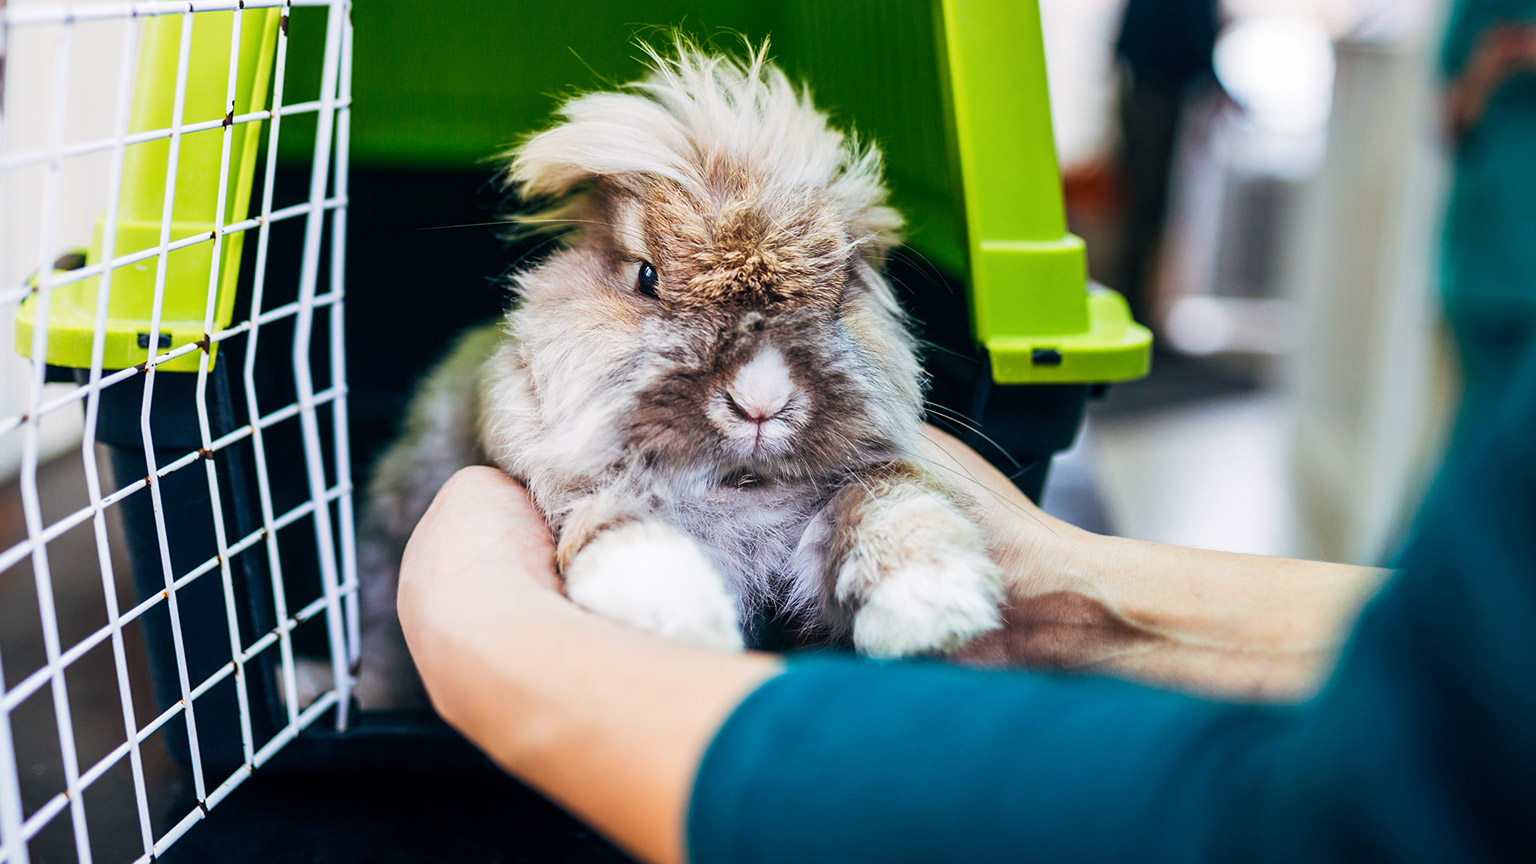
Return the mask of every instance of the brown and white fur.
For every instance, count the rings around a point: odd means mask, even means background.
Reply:
[[[743,628],[757,610],[787,613],[806,631],[883,658],[946,651],[1000,625],[1001,580],[977,526],[963,514],[967,498],[928,471],[913,452],[922,413],[923,377],[902,311],[879,271],[901,221],[886,203],[879,152],[841,135],[759,50],[743,63],[680,43],[671,57],[653,53],[650,77],[626,89],[580,96],[563,105],[558,123],[515,149],[508,177],[523,198],[551,204],[525,223],[569,231],[559,252],[513,278],[517,301],[501,323],[467,334],[418,392],[403,434],[376,469],[363,535],[365,642],[358,694],[365,707],[384,707],[420,700],[394,615],[395,572],[403,545],[437,488],[461,465],[491,463],[526,484],[557,538],[557,563],[570,599],[595,612],[667,637],[733,650],[743,648]]]

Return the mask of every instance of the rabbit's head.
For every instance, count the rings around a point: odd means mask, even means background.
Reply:
[[[625,90],[582,95],[562,106],[559,124],[528,139],[514,151],[508,179],[524,199],[549,205],[521,221],[532,227],[568,231],[564,248],[516,280],[522,299],[513,321],[535,379],[570,411],[572,446],[623,452],[650,465],[770,479],[827,477],[903,454],[916,436],[922,404],[921,372],[902,312],[880,271],[901,219],[886,203],[879,152],[830,128],[826,117],[758,50],[744,62],[704,53],[681,39],[673,55],[651,53],[651,76]]]

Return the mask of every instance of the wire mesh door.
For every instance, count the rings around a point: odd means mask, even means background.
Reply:
[[[40,860],[153,860],[305,728],[320,721],[344,729],[358,641],[342,317],[351,41],[350,4],[339,0],[241,0],[64,4],[0,0],[0,272],[0,355],[0,687],[0,863]],[[304,655],[324,657],[325,677],[300,696]]]

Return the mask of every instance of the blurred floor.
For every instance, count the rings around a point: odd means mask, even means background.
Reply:
[[[1289,437],[1282,398],[1270,392],[1224,396],[1128,415],[1091,418],[1084,446],[1093,455],[1111,523],[1118,535],[1159,542],[1256,554],[1294,556],[1302,554],[1297,536],[1296,505],[1287,463]]]
[[[84,772],[127,740],[116,668],[109,640],[95,647],[69,666],[63,676],[79,770]],[[68,649],[108,623],[101,567],[90,521],[47,544],[49,580],[60,645]],[[52,687],[44,686],[17,706],[11,717],[24,814],[28,818],[66,788]],[[30,559],[0,573],[0,650],[6,687],[15,688],[47,662],[46,636]],[[126,757],[89,786],[83,795],[87,831],[95,861],[129,861],[142,854],[134,780]],[[38,468],[37,481],[43,523],[51,525],[88,504],[83,465],[77,449]],[[141,745],[151,824],[156,836],[166,829],[164,806],[174,795],[180,779],[157,734]],[[132,625],[123,629],[125,659],[138,728],[143,728],[155,715],[141,628]],[[28,845],[32,862],[73,861],[79,859],[67,811],[52,819]],[[108,511],[108,539],[118,610],[127,611],[136,601],[115,509]],[[0,487],[0,550],[9,549],[27,536],[18,481]]]
[[[1297,556],[1305,552],[1298,530],[1297,501],[1289,470],[1290,434],[1288,408],[1282,395],[1229,368],[1160,354],[1149,379],[1112,388],[1106,400],[1091,406],[1088,424],[1077,445],[1054,465],[1045,500],[1046,509],[1085,528],[1144,540],[1256,554]]]

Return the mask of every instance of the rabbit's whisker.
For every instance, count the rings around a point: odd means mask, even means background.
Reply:
[[[920,338],[916,340],[924,349],[932,349],[959,359],[964,360],[973,364],[979,364],[980,362],[976,357],[947,347],[928,339]]]
[[[1036,463],[1026,466],[1022,464],[1007,450],[996,441],[982,431],[979,421],[943,407],[925,398],[925,406],[929,412],[939,418],[963,427],[981,438],[1000,452],[1015,468],[1016,473],[1010,476],[1010,481],[1034,467]]]
[[[993,489],[981,481],[940,441],[923,433],[924,438],[937,447],[957,465],[959,470],[934,462],[925,462],[926,465],[948,471],[953,474],[967,480],[985,491],[995,499],[1054,534],[1056,533],[1051,527],[1032,512]]]
[[[918,250],[910,245],[904,244],[891,249],[889,253],[892,258],[899,257],[911,263],[920,265],[933,275],[942,277],[944,271]],[[935,280],[944,286],[946,292],[953,296],[955,292],[947,280],[940,278]]]
[[[501,226],[508,224],[503,220],[495,221],[444,225],[434,226],[420,226],[415,230],[426,231],[458,229],[481,227]]]

